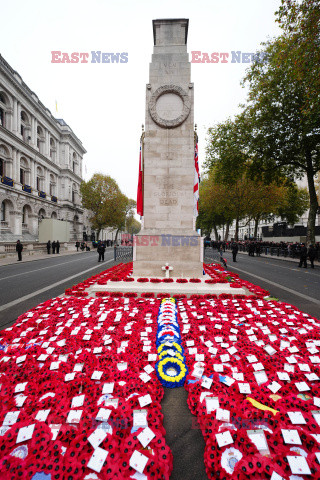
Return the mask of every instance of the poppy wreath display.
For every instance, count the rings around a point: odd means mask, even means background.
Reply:
[[[246,288],[252,293],[262,298],[268,296],[269,292],[265,290],[258,286],[244,280],[240,279],[238,275],[231,272],[226,271],[221,265],[217,264],[204,264],[204,272],[212,278],[205,280],[205,283],[211,284],[222,283],[228,283],[235,288],[239,288],[241,287]],[[234,282],[237,286],[233,286]]]
[[[160,402],[163,395],[163,388],[154,369],[157,359],[156,340],[158,315],[160,300],[125,297],[121,292],[116,296],[89,298],[80,293],[90,284],[85,281],[80,287],[74,286],[69,297],[49,300],[19,317],[15,325],[1,332],[0,349],[0,373],[2,386],[0,390],[0,422],[3,434],[0,438],[0,478],[6,480],[17,478],[72,479],[89,479],[97,476],[90,468],[89,462],[94,450],[88,439],[101,424],[100,414],[106,409],[109,414],[109,419],[103,423],[108,436],[98,445],[109,454],[98,475],[102,479],[125,479],[129,471],[122,464],[122,444],[133,434],[135,410],[140,410],[139,398],[149,396],[152,402],[145,406],[146,423],[156,435],[157,448],[154,440],[151,448],[156,452],[159,447],[161,453],[152,456],[143,473],[149,478],[161,475],[161,479],[168,480],[172,469],[172,455],[166,443]],[[32,437],[16,444],[20,430],[33,425]],[[121,275],[121,268],[112,270],[112,275],[102,275],[100,280]],[[146,453],[138,439],[129,457],[137,450]],[[164,318],[163,332],[168,328]],[[80,418],[76,419],[76,412],[80,413]],[[122,270],[128,274],[127,267]]]
[[[314,458],[319,450],[320,428],[315,407],[319,403],[320,391],[320,356],[318,352],[320,328],[319,321],[291,305],[263,299],[258,294],[247,297],[220,294],[219,298],[194,297],[177,301],[178,316],[185,323],[181,334],[185,360],[189,370],[185,387],[188,392],[188,405],[200,428],[206,443],[205,462],[208,478],[242,479],[255,478],[270,479],[274,471],[284,479],[293,478],[287,457],[295,455],[305,458],[312,476],[318,476],[319,464]],[[293,431],[298,435],[296,444],[286,443],[286,431]],[[229,444],[218,446],[219,434],[229,433]],[[258,450],[254,442],[255,434],[263,436]]]
[[[159,310],[158,319],[157,342],[156,343],[159,359],[155,366],[158,377],[163,386],[170,388],[180,387],[184,384],[188,371],[183,354],[183,350],[180,344],[181,342],[181,337],[179,324],[177,318],[176,300],[172,298],[168,298],[162,300]]]
[[[251,292],[250,296],[223,294],[193,295],[188,298],[172,299],[169,294],[161,293],[155,298],[132,298],[120,293],[101,292],[94,299],[87,296],[87,288],[96,283],[104,285],[115,278],[132,281],[132,263],[117,265],[67,289],[67,296],[46,301],[19,317],[13,326],[1,331],[0,338],[0,479],[44,480],[89,479],[93,478],[121,480],[137,476],[129,463],[134,452],[141,452],[148,459],[142,474],[147,478],[169,480],[172,469],[172,455],[166,443],[161,403],[165,387],[184,385],[188,393],[188,406],[206,443],[204,461],[208,479],[271,479],[273,471],[286,480],[293,478],[288,456],[302,457],[310,470],[309,478],[319,480],[320,406],[320,321],[290,305],[265,298],[269,293],[214,264],[203,267],[214,283],[228,282],[232,285],[245,287]],[[108,454],[100,472],[91,471],[89,462],[94,450],[88,438],[103,424],[107,435],[98,446]],[[144,449],[138,436],[147,425],[156,435]],[[17,443],[18,437],[29,426],[34,426],[30,436]],[[288,432],[295,431],[297,444],[285,443]],[[143,407],[145,417],[141,425],[141,404],[141,397],[151,402]],[[228,444],[219,443],[221,434],[228,436]],[[260,435],[260,442],[255,443],[253,432]]]

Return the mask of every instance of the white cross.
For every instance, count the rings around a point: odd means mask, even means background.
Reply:
[[[174,269],[173,268],[171,265],[170,267],[168,263],[166,263],[165,266],[162,267],[162,270],[166,272],[166,278],[169,278],[170,276],[170,271]]]

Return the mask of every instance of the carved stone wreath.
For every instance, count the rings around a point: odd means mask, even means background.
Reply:
[[[178,126],[182,124],[187,118],[190,112],[191,108],[191,103],[188,94],[181,87],[174,85],[164,85],[160,87],[153,93],[149,102],[149,111],[152,118],[156,124],[162,127],[167,128],[173,128]],[[162,118],[158,115],[156,107],[158,99],[163,95],[168,93],[172,93],[179,96],[183,103],[183,108],[182,112],[179,116],[175,118],[170,120]]]

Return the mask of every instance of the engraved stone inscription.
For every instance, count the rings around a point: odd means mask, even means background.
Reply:
[[[177,205],[178,203],[179,202],[175,199],[166,198],[162,198],[161,200],[160,198],[160,205],[168,206]]]
[[[181,191],[168,191],[162,190],[164,191],[156,191],[152,194],[156,197],[164,198],[165,197],[180,197],[185,196],[185,192]]]
[[[165,73],[169,74],[175,71],[176,67],[176,63],[164,63],[164,69]]]
[[[156,103],[156,111],[160,118],[167,120],[172,120],[178,117],[182,114],[183,110],[183,102],[181,98],[177,95],[173,93],[165,93],[159,97]]]

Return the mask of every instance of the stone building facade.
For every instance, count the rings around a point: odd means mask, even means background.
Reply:
[[[70,240],[82,239],[83,231],[83,212],[79,190],[82,179],[82,166],[83,156],[86,152],[81,142],[64,120],[54,118],[50,111],[42,104],[37,96],[23,81],[21,77],[0,55],[0,208],[1,222],[0,241],[14,241],[19,238],[25,241],[36,241],[38,237],[38,226],[43,218],[53,218],[70,223]]]

